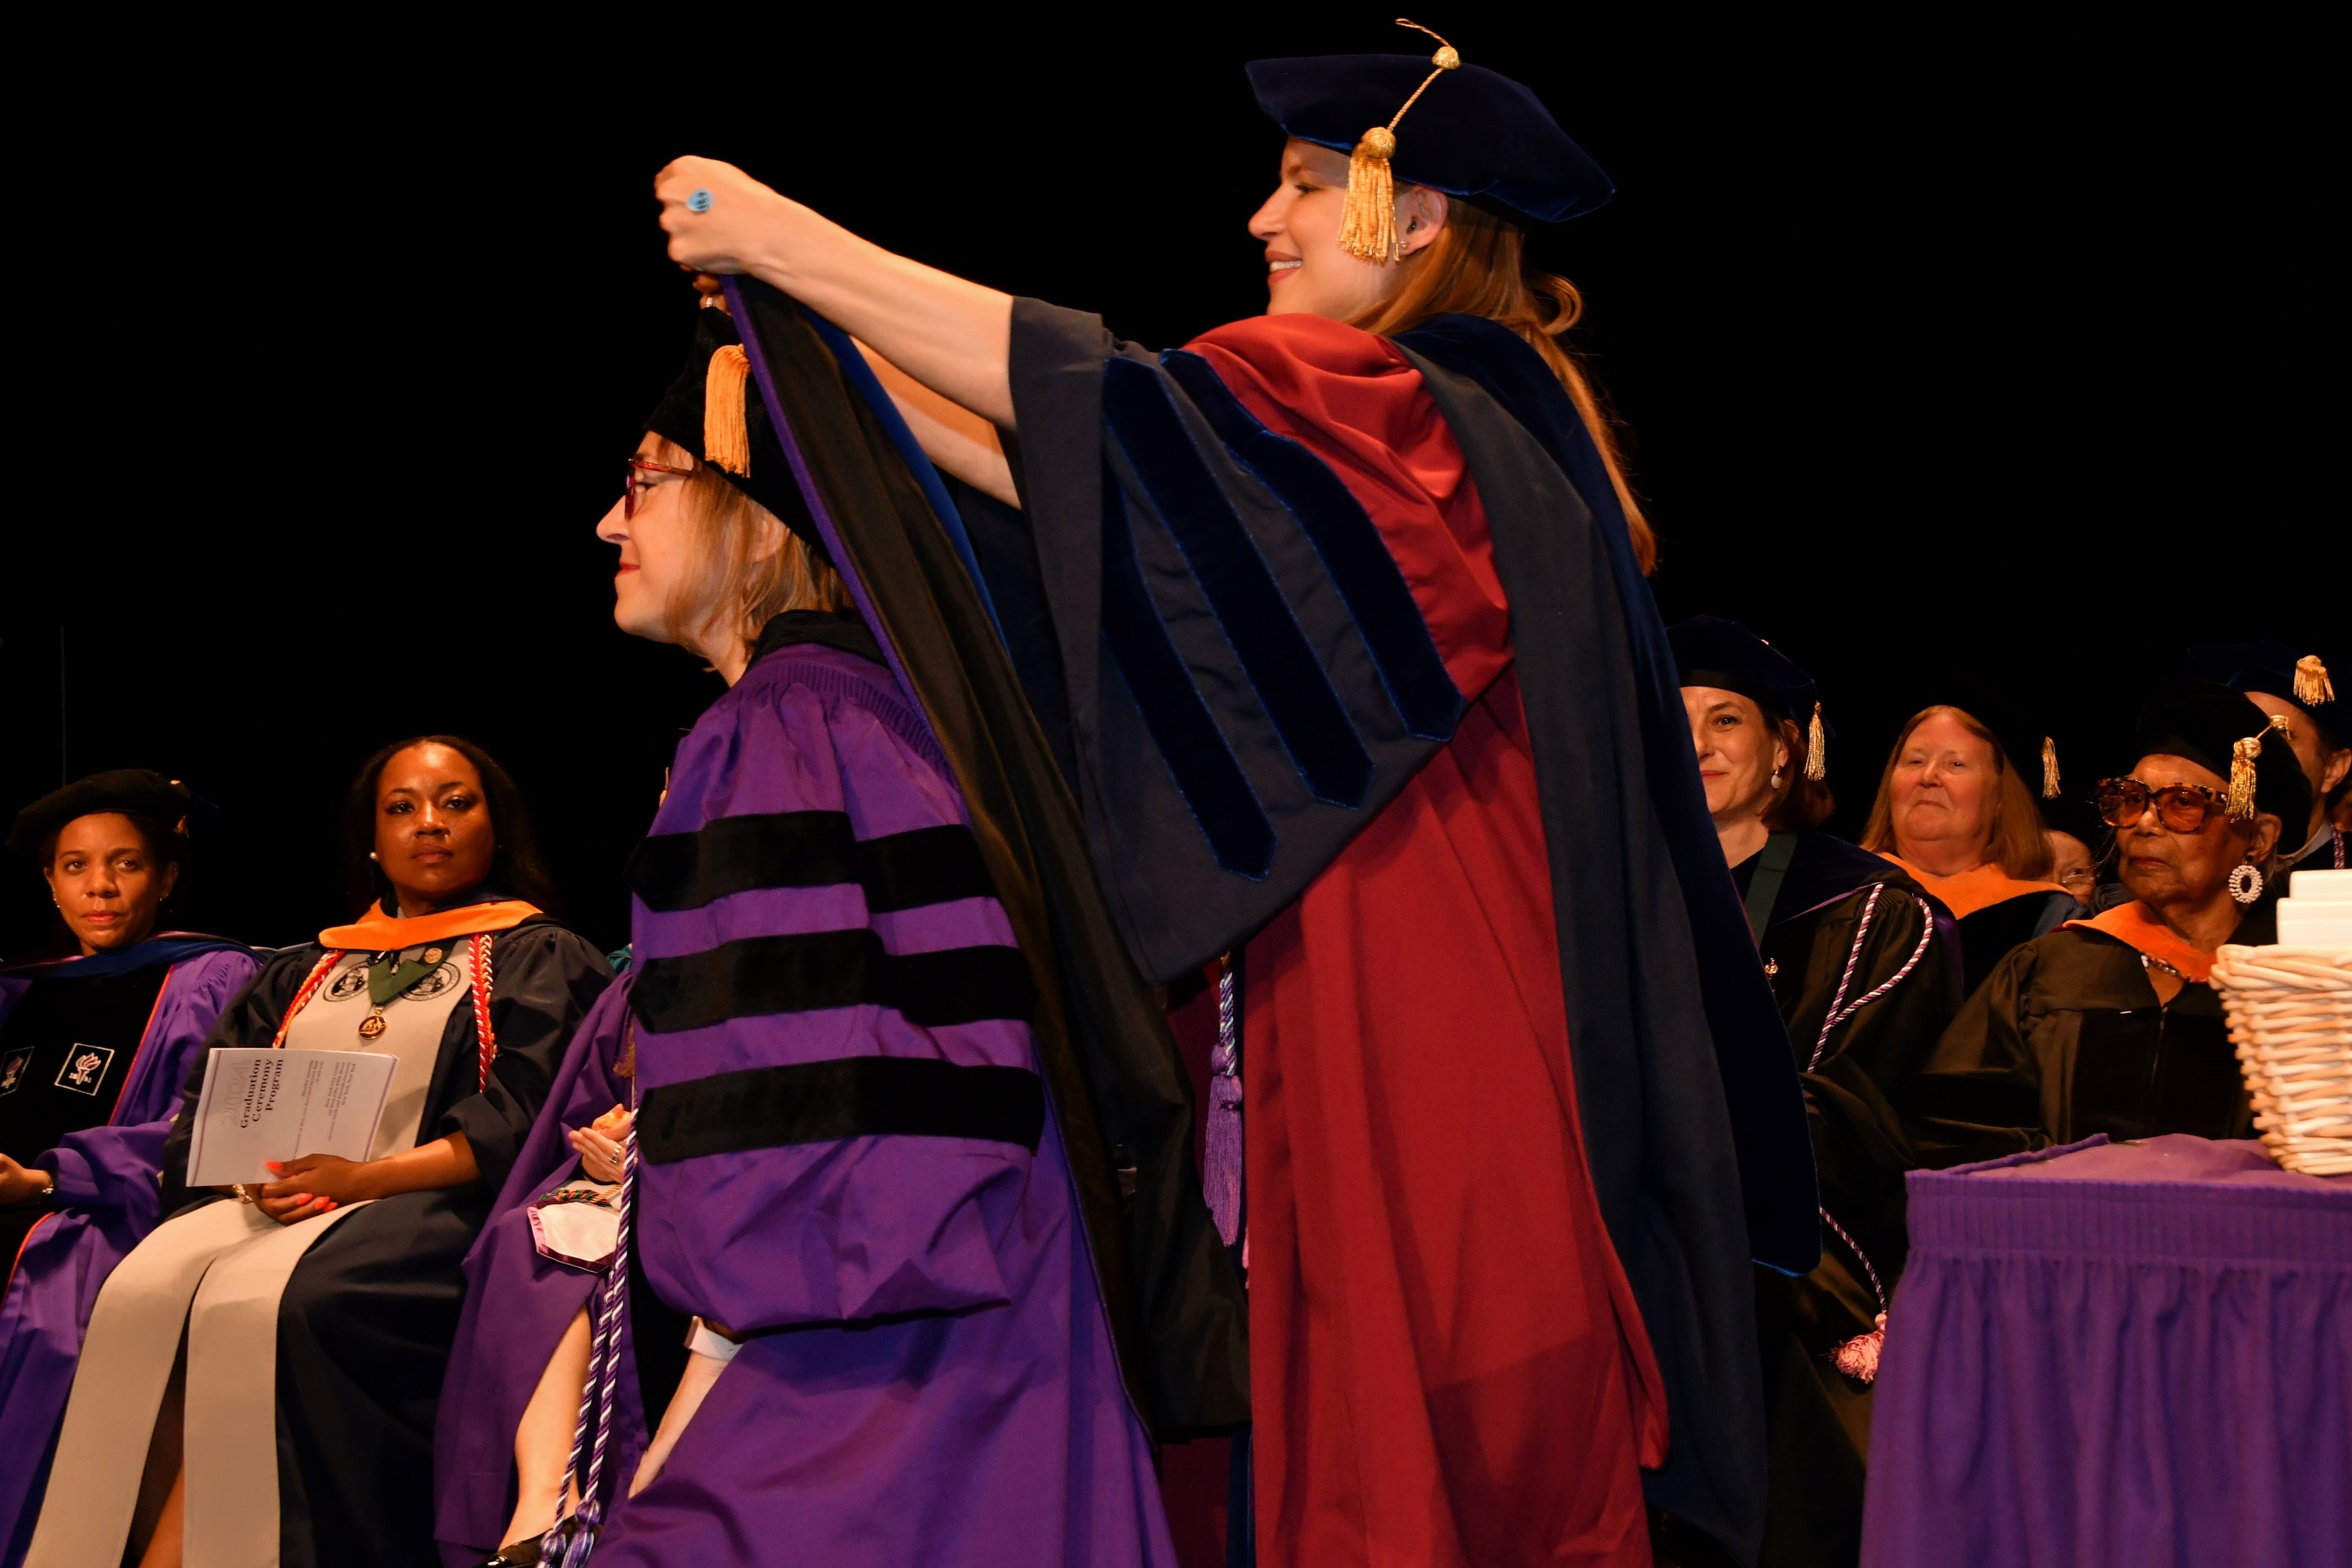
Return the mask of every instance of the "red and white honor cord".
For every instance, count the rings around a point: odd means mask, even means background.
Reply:
[[[492,977],[492,940],[489,933],[476,933],[469,939],[473,980],[473,1007],[478,1039],[478,1090],[486,1090],[491,1064],[498,1051],[489,1009]],[[282,1048],[294,1019],[313,996],[347,950],[330,950],[324,952],[302,983],[283,1017],[271,1044],[272,1049]]]

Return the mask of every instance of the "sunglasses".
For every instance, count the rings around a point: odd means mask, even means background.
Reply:
[[[647,474],[669,476],[689,475],[693,469],[666,465],[633,456],[625,459],[626,468],[625,481],[624,504],[625,519],[633,520],[641,492],[660,480],[643,477]]]
[[[2095,800],[2101,821],[2118,829],[2137,824],[2153,805],[2162,826],[2183,835],[2198,833],[2214,816],[2226,816],[2227,803],[2223,793],[2193,784],[2176,784],[2153,790],[2135,778],[2108,778],[2097,784]]]

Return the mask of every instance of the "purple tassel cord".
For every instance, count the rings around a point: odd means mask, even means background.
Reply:
[[[580,1486],[580,1505],[566,1539],[565,1521],[559,1520],[541,1539],[541,1562],[554,1568],[583,1568],[594,1545],[604,1511],[600,1493],[615,1401],[623,1319],[625,1308],[635,1156],[635,1132],[633,1125],[625,1141],[616,1241],[598,1311],[574,1443],[565,1470],[566,1489],[580,1474],[583,1448],[588,1449],[588,1468]],[[593,1425],[594,1435],[592,1448],[588,1437]]]
[[[1230,1247],[1238,1239],[1242,1207],[1244,1155],[1238,1027],[1235,1014],[1235,981],[1231,953],[1221,959],[1218,984],[1219,1038],[1212,1058],[1203,1176],[1207,1200],[1222,1241]]]

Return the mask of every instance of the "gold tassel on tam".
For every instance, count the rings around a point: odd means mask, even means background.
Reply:
[[[1442,46],[1432,58],[1434,68],[1385,126],[1368,129],[1352,151],[1338,241],[1344,251],[1361,259],[1388,263],[1398,258],[1393,174],[1390,163],[1396,150],[1395,126],[1438,76],[1461,65],[1460,54],[1435,32],[1402,17],[1395,24],[1426,33]]]
[[[1822,714],[1822,705],[1816,701],[1809,725],[1804,775],[1808,780],[1818,782],[1824,780],[1826,775],[1825,745],[1825,731]]]
[[[726,344],[718,349],[710,359],[706,380],[704,422],[704,459],[736,476],[749,476],[750,441],[746,411],[749,363],[745,351],[738,344]]]
[[[2288,721],[2282,716],[2273,716],[2263,731],[2234,742],[2226,803],[2227,813],[2231,821],[2242,823],[2252,820],[2255,815],[2255,796],[2257,785],[2256,761],[2262,753],[2265,736],[2273,730],[2285,732]]]
[[[2054,742],[2054,738],[2045,735],[2042,748],[2042,778],[2041,798],[2050,800],[2058,798],[2061,793],[2060,772]]]
[[[2293,694],[2297,701],[2308,707],[2335,701],[2336,696],[2328,672],[2317,655],[2307,655],[2298,659],[2294,670]]]

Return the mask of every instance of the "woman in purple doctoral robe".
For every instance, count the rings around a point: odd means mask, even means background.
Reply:
[[[72,956],[0,970],[0,1426],[9,1458],[0,1468],[0,1563],[16,1568],[26,1550],[93,1303],[109,1273],[158,1223],[161,1156],[182,1082],[217,1016],[258,967],[253,953],[226,939],[153,930],[188,858],[184,822],[193,799],[184,785],[142,770],[119,770],[78,781],[35,803],[19,815],[7,847],[39,863],[75,949]]]
[[[592,1367],[580,1522],[596,1523],[595,1564],[1173,1564],[1146,1434],[1124,1387],[1062,1137],[1040,1077],[1029,970],[990,881],[954,773],[825,559],[726,313],[707,309],[689,366],[656,412],[602,536],[622,547],[615,617],[623,628],[700,652],[730,686],[681,743],[654,830],[632,858],[634,970],[584,1023],[467,1268],[469,1294],[440,1410],[437,1530],[446,1563],[478,1563],[519,1517],[515,1451],[538,1452],[550,1385],[579,1384],[562,1348],[593,1305],[617,1375]],[[618,1102],[635,1108],[627,1256],[604,1279],[539,1255],[525,1205],[575,1173],[569,1132]],[[495,1561],[539,1561],[540,1541],[509,1541]],[[561,1457],[535,1484],[554,1506],[565,1473]]]

